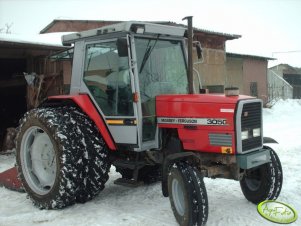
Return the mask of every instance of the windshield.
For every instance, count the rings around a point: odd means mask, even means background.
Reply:
[[[160,94],[188,94],[188,86],[186,65],[181,41],[162,40],[154,39],[136,38],[135,42],[138,65],[140,88],[142,103]]]

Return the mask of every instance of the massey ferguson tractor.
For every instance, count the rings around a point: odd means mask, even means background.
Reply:
[[[140,22],[126,22],[63,36],[63,45],[74,45],[73,64],[70,95],[50,97],[37,108],[26,113],[20,124],[16,141],[16,154],[19,176],[25,190],[35,205],[43,209],[60,209],[78,202],[83,203],[97,196],[109,178],[108,173],[112,164],[122,177],[114,183],[133,187],[161,180],[163,196],[169,197],[174,216],[180,225],[204,225],[208,217],[208,198],[203,178],[225,178],[239,181],[243,193],[246,199],[256,204],[264,200],[272,200],[278,198],[282,185],[282,171],[281,164],[274,150],[264,144],[268,142],[277,142],[272,139],[263,137],[262,118],[262,101],[253,97],[238,95],[235,89],[226,89],[225,94],[209,94],[194,89],[192,51],[196,51],[201,58],[201,47],[192,41],[192,18],[188,17],[188,28]]]

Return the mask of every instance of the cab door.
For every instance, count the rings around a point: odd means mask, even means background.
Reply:
[[[128,54],[122,53],[118,45],[119,39],[111,39],[111,40],[87,42],[85,45],[85,55],[83,77],[83,82],[81,86],[81,91],[85,91],[89,93],[106,122],[112,136],[117,144],[137,144],[137,109],[136,103],[133,102],[133,95],[134,91],[133,78],[130,68],[129,58]],[[127,37],[122,40],[128,41]]]
[[[160,135],[156,119],[156,98],[158,95],[171,94],[188,94],[188,86],[186,64],[182,39],[173,39],[170,37],[162,37],[158,35],[154,36],[141,36],[137,35],[134,39],[135,43],[135,60],[136,64],[137,88],[140,97],[138,109],[139,121],[139,136],[141,144],[141,149],[145,150],[159,147],[160,140],[159,137]]]

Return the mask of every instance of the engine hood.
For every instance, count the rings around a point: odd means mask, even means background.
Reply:
[[[229,116],[234,114],[236,107],[237,103],[241,100],[250,99],[256,99],[252,97],[240,95],[241,96],[226,96],[222,94],[196,94],[192,95],[160,95],[156,97],[156,115],[159,117],[193,117],[197,118],[202,117],[212,117],[216,116],[221,117],[221,113]]]
[[[156,97],[156,100],[162,102],[160,101],[167,102],[181,102],[200,103],[223,103],[234,104],[243,99],[254,99],[254,97],[247,96],[243,95],[235,96],[226,96],[223,94],[192,94],[194,95],[189,94],[186,94],[182,95],[160,95]]]

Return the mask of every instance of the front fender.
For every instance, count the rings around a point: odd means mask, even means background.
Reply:
[[[263,137],[263,144],[268,143],[277,143],[278,145],[278,142],[272,138],[268,137]]]
[[[181,153],[177,153],[169,155],[165,158],[163,163],[162,170],[162,193],[164,197],[168,197],[169,196],[168,191],[168,174],[170,166],[174,163],[178,161],[179,161],[191,158],[196,159],[199,157],[192,152],[179,152]]]

